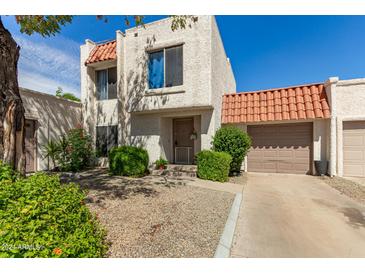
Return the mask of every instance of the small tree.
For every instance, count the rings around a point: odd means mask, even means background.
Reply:
[[[213,150],[220,152],[226,152],[231,155],[232,159],[230,166],[230,174],[239,173],[244,158],[247,154],[248,150],[251,146],[251,139],[248,134],[244,132],[240,129],[236,127],[228,126],[230,127],[223,127],[218,130],[213,138]]]
[[[62,98],[77,102],[81,102],[81,100],[73,94],[72,93],[64,92],[63,93],[63,89],[60,87],[58,87],[56,91],[56,97]]]

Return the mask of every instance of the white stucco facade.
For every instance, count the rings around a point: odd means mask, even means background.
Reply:
[[[211,147],[212,137],[221,124],[221,116],[222,94],[226,92],[236,92],[235,80],[229,60],[226,55],[214,16],[199,16],[198,21],[185,29],[171,30],[171,19],[169,18],[147,24],[143,27],[139,27],[128,29],[124,33],[116,31],[116,46],[117,60],[99,62],[85,66],[85,61],[96,44],[88,40],[81,48],[81,88],[84,118],[84,125],[95,140],[95,127],[102,125],[118,125],[119,129],[118,144],[128,144],[142,146],[148,150],[151,163],[161,156],[172,162],[174,161],[173,140],[173,119],[188,117],[193,119],[194,129],[197,133],[197,138],[194,142],[194,153]],[[179,45],[183,46],[183,85],[156,89],[149,90],[148,85],[148,52]],[[95,70],[117,66],[117,99],[100,101],[96,100]]]

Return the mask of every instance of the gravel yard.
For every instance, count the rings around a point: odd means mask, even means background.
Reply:
[[[323,175],[322,180],[329,185],[339,191],[343,194],[363,204],[365,204],[365,186],[351,180],[336,176],[332,178]]]
[[[81,187],[89,190],[88,197],[88,206],[97,214],[99,219],[107,230],[108,234],[107,238],[111,243],[108,257],[212,257],[217,246],[234,198],[234,194],[186,185],[185,181],[194,179],[167,179],[163,177],[152,176],[136,179],[107,175],[104,170],[86,172],[77,180]]]

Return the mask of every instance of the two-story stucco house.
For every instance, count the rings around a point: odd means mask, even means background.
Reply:
[[[229,60],[226,55],[214,16],[200,16],[198,22],[191,28],[172,31],[170,18],[148,24],[144,27],[130,28],[123,33],[117,30],[115,40],[98,44],[88,40],[81,47],[81,87],[84,125],[94,139],[96,148],[101,158],[105,157],[109,148],[122,144],[141,145],[148,150],[151,163],[160,157],[166,158],[170,163],[191,164],[194,156],[199,150],[211,148],[212,136],[219,127],[229,125],[237,126],[249,133],[253,143],[242,167],[245,171],[285,173],[316,174],[314,161],[328,162],[328,175],[365,177],[365,79],[340,80],[336,77],[329,78],[326,82],[263,90],[237,93],[235,80]]]
[[[105,157],[109,148],[123,144],[140,145],[147,148],[151,163],[160,157],[166,158],[170,163],[187,164],[193,163],[193,156],[201,150],[210,148],[212,137],[221,124],[221,109],[223,92],[236,92],[236,84],[231,66],[226,54],[214,16],[199,16],[198,21],[190,28],[171,31],[171,18],[165,19],[148,24],[144,27],[136,27],[128,29],[123,33],[117,30],[115,39],[108,42],[98,44],[88,40],[81,47],[81,90],[83,107],[84,125],[94,139],[96,148],[100,157]]]

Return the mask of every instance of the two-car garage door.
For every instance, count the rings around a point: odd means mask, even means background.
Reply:
[[[248,154],[248,171],[259,172],[286,173],[308,174],[311,173],[312,138],[312,123],[297,123],[293,124],[259,125],[248,126],[247,130],[252,139],[252,146]]]

